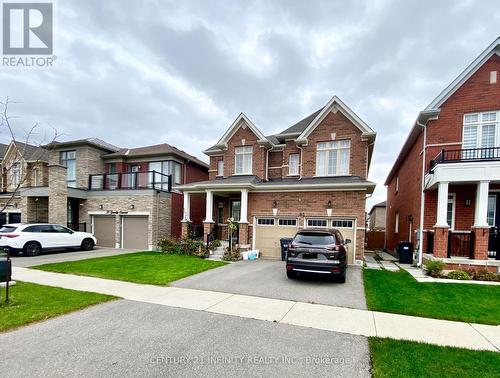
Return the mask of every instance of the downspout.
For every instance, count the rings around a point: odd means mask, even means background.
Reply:
[[[425,200],[425,195],[424,191],[425,187],[425,173],[426,159],[427,137],[427,125],[420,123],[417,118],[417,126],[423,127],[424,131],[423,144],[422,161],[421,178],[421,201],[420,208],[419,231],[419,243],[417,263],[417,267],[422,267],[423,259],[423,234],[424,222]]]
[[[302,174],[303,160],[303,151],[302,147],[297,144],[297,148],[300,149],[300,158],[299,165],[300,163],[299,174],[299,182],[302,178]]]
[[[268,177],[269,161],[269,149],[266,149],[266,168],[265,177],[265,181],[268,181]]]

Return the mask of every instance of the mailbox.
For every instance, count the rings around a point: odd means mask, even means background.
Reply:
[[[11,281],[12,269],[12,263],[10,259],[6,257],[0,257],[0,282],[6,282]]]

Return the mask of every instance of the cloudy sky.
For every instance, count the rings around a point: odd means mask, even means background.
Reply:
[[[267,135],[280,131],[322,106],[335,94],[345,102],[378,133],[370,179],[378,183],[375,194],[368,202],[368,206],[385,199],[384,180],[417,114],[485,48],[500,34],[500,8],[497,1],[313,1],[110,1],[79,1],[57,0],[55,4],[55,66],[47,69],[0,69],[0,98],[8,97],[20,102],[11,107],[16,132],[20,135],[34,123],[39,122],[38,138],[47,138],[53,128],[63,134],[60,140],[96,136],[124,148],[166,142],[206,160],[201,151],[217,140],[241,110]],[[5,130],[0,130],[0,142],[8,139]]]

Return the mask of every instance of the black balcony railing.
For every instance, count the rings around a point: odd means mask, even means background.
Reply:
[[[448,258],[452,257],[473,258],[473,253],[474,239],[475,235],[474,231],[470,232],[450,231],[448,235]]]
[[[147,171],[145,172],[132,172],[120,173],[98,174],[89,175],[89,182],[88,186],[89,190],[120,190],[127,189],[131,190],[142,189],[153,189],[170,192],[172,188],[172,180],[171,175],[167,175],[156,171]]]
[[[473,161],[483,161],[500,160],[500,147],[487,147],[483,148],[460,149],[446,150],[441,150],[439,154],[435,158],[431,160],[430,165],[431,171],[437,164],[444,163],[464,162]]]

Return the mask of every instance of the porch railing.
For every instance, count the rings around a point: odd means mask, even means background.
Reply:
[[[67,227],[72,230],[74,231],[83,232],[87,232],[86,222],[81,222],[83,223],[67,223]]]
[[[444,163],[464,162],[471,161],[483,161],[500,160],[500,147],[486,147],[484,148],[456,149],[448,150],[442,149],[439,153],[435,158],[431,160],[430,165],[431,171],[437,164]]]
[[[206,246],[209,247],[210,243],[214,242],[213,241],[218,239],[218,227],[214,227],[208,235],[207,234]]]
[[[468,232],[450,231],[448,235],[448,258],[453,257],[473,258],[473,251],[474,239],[475,235],[474,231]]]
[[[144,189],[152,189],[170,192],[172,187],[172,179],[171,175],[167,175],[156,171],[148,171],[144,172],[133,172],[119,173],[97,174],[89,175],[88,190],[114,190],[127,189],[131,190]]]

